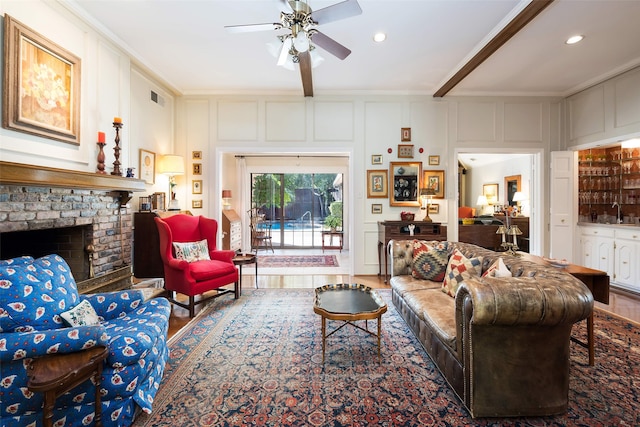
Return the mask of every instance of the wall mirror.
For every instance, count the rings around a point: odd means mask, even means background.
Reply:
[[[390,162],[389,177],[389,181],[392,186],[390,201],[390,206],[396,206],[419,207],[420,178],[422,174],[422,162]]]
[[[513,197],[516,192],[521,191],[521,175],[513,175],[511,176],[507,176],[504,178],[505,184],[505,199],[509,206],[515,206],[516,202],[513,201]]]

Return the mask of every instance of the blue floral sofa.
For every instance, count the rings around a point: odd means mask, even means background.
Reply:
[[[131,426],[138,408],[150,414],[154,397],[161,381],[168,354],[167,337],[170,303],[163,298],[145,300],[142,290],[131,290],[101,294],[79,295],[68,264],[57,254],[36,259],[24,257],[0,261],[0,426],[42,426],[43,393],[31,393],[27,387],[27,369],[32,358],[54,353],[70,353],[97,346],[108,346],[109,353],[104,365],[100,387],[103,426]],[[78,426],[91,424],[94,416],[95,387],[91,380],[85,382],[56,400],[53,422],[57,426]],[[84,299],[88,301],[97,315],[98,324],[69,327],[61,316],[80,304]]]

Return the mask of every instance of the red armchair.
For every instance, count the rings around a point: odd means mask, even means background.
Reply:
[[[182,214],[177,214],[166,218],[155,218],[159,234],[161,257],[164,265],[165,279],[165,288],[170,294],[168,299],[173,303],[189,310],[190,317],[194,316],[195,306],[228,293],[234,293],[237,300],[240,295],[238,271],[232,260],[235,254],[233,250],[216,250],[217,221],[200,216],[193,216]],[[176,259],[173,242],[196,242],[207,239],[210,260],[200,260],[189,262],[183,259]],[[189,297],[188,305],[175,300],[175,291]],[[213,290],[218,291],[195,302],[195,296]],[[234,290],[226,289],[221,287],[234,283]]]

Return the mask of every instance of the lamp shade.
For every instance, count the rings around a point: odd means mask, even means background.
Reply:
[[[170,154],[162,156],[159,163],[158,168],[159,173],[167,175],[183,175],[185,172],[185,164],[183,156]]]
[[[485,195],[481,195],[479,196],[478,196],[476,205],[481,206],[486,206],[488,205],[488,201],[486,196]]]
[[[520,202],[526,200],[526,198],[523,192],[515,192],[512,200],[515,202]]]
[[[232,198],[232,194],[231,190],[222,190],[222,198],[224,199],[228,199]]]
[[[435,195],[435,191],[432,188],[428,187],[426,188],[421,188],[420,191],[420,196],[431,196]]]

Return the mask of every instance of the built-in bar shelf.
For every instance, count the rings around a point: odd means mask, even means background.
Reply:
[[[75,189],[83,189],[94,190],[136,192],[146,190],[144,181],[139,179],[103,174],[75,171],[16,163],[0,161],[0,184],[5,185],[17,185],[61,187]]]

